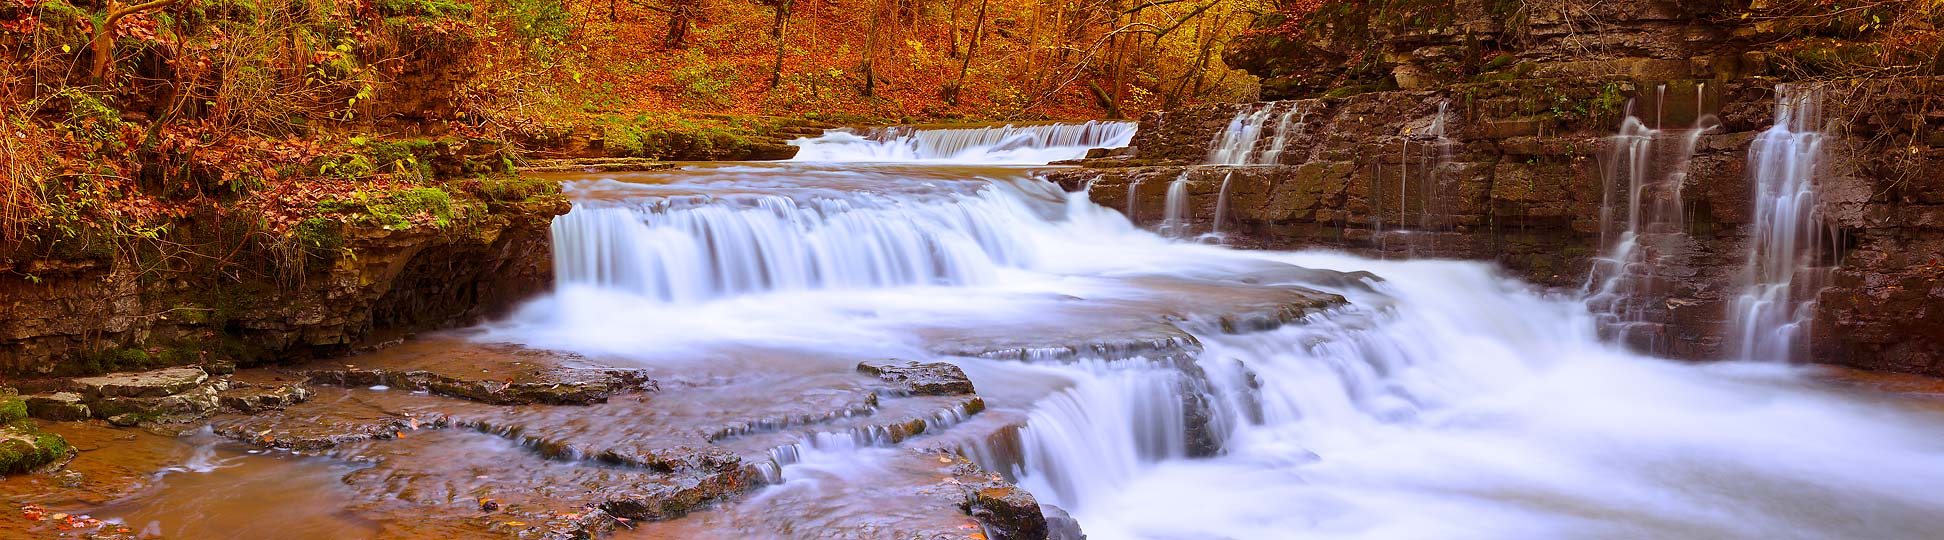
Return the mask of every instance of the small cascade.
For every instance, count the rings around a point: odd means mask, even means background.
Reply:
[[[1279,165],[1293,137],[1305,129],[1309,102],[1291,102],[1271,102],[1245,107],[1239,110],[1222,132],[1218,133],[1212,141],[1205,163],[1219,165]],[[1280,107],[1282,114],[1275,114]]]
[[[1440,101],[1436,112],[1424,129],[1415,131],[1408,127],[1401,133],[1396,198],[1396,228],[1392,235],[1401,238],[1406,256],[1416,257],[1421,237],[1412,233],[1431,231],[1436,225],[1433,218],[1446,212],[1445,198],[1444,172],[1458,143],[1448,136],[1449,101]],[[1380,226],[1376,230],[1380,251],[1388,248],[1388,238],[1382,234],[1381,224],[1383,213],[1380,200],[1378,212]],[[1385,196],[1379,189],[1374,195],[1381,198]],[[1375,178],[1382,178],[1380,167]]]
[[[1750,227],[1747,265],[1742,279],[1743,287],[1730,315],[1741,360],[1797,361],[1803,357],[1807,347],[1807,328],[1813,316],[1816,295],[1825,284],[1829,268],[1821,265],[1823,223],[1816,204],[1816,181],[1824,138],[1821,132],[1820,96],[1816,91],[1783,86],[1777,88],[1775,123],[1750,146],[1748,162],[1755,198],[1754,220]]]
[[[1188,205],[1188,192],[1190,171],[1185,170],[1170,183],[1166,193],[1165,206],[1165,217],[1160,230],[1162,235],[1176,238],[1184,238],[1188,236],[1189,221],[1191,217]]]
[[[899,126],[867,129],[841,128],[827,131],[823,136],[793,140],[788,143],[802,148],[793,161],[854,162],[903,162],[948,161],[960,163],[1021,164],[1043,164],[1054,161],[1084,157],[1088,149],[1126,146],[1132,139],[1138,124],[1124,121],[1090,121],[1085,123],[963,128],[928,129]]]
[[[1013,472],[1030,491],[1055,504],[1072,505],[1102,497],[1128,482],[1144,468],[1165,460],[1187,458],[1187,415],[1183,400],[1188,388],[1181,372],[1168,365],[1137,360],[1111,361],[1087,360],[1074,365],[1076,384],[1037,402],[1020,437],[1024,462]]]
[[[1269,145],[1269,149],[1263,153],[1258,162],[1262,164],[1280,164],[1283,155],[1287,148],[1291,135],[1299,133],[1305,124],[1306,117],[1309,112],[1305,102],[1295,102],[1290,104],[1280,118]]]
[[[1229,193],[1230,185],[1235,173],[1232,169],[1224,175],[1219,191],[1210,236],[1219,243],[1222,239],[1222,227],[1226,218],[1229,201]]]
[[[1658,328],[1649,314],[1671,291],[1664,275],[1670,267],[1686,263],[1682,247],[1687,231],[1682,195],[1690,161],[1702,137],[1719,124],[1711,115],[1699,114],[1693,127],[1675,130],[1651,129],[1633,112],[1631,102],[1619,132],[1608,138],[1603,158],[1606,187],[1601,212],[1602,255],[1595,259],[1586,286],[1588,304],[1610,337],[1651,350],[1661,350]],[[1664,105],[1655,104],[1657,120]]]
[[[1016,197],[1001,195],[989,187],[977,193],[924,203],[863,198],[798,200],[772,195],[706,200],[662,199],[639,205],[581,204],[552,223],[556,280],[563,285],[588,285],[626,291],[668,303],[689,303],[767,291],[887,287],[909,285],[966,285],[990,283],[997,268],[1023,266],[1034,258],[1029,241],[1014,223],[1038,217]]]
[[[1138,205],[1139,186],[1142,184],[1142,178],[1136,174],[1129,183],[1127,188],[1124,215],[1129,222],[1138,224],[1136,212]]]

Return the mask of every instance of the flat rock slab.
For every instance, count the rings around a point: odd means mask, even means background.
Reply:
[[[868,361],[858,364],[858,371],[875,376],[902,389],[911,394],[926,395],[962,395],[974,393],[974,386],[960,367],[947,363],[921,363],[914,361],[885,360],[881,361]]]
[[[85,420],[93,416],[91,409],[82,395],[74,392],[54,392],[50,393],[22,396],[29,415],[35,418],[53,421],[72,421]]]
[[[920,330],[933,352],[947,355],[1016,360],[1122,359],[1140,357],[1155,360],[1185,360],[1202,349],[1193,331],[1236,333],[1264,331],[1299,322],[1310,314],[1345,304],[1344,297],[1281,281],[1289,278],[1271,273],[1262,279],[1223,280],[1176,276],[1129,276],[1104,280],[1101,294],[1088,297],[1071,297],[1049,302],[1031,319],[998,319],[953,327]],[[1288,273],[1338,283],[1344,274],[1289,267]]]
[[[355,364],[316,362],[294,368],[314,384],[355,387],[381,386],[434,393],[500,405],[539,404],[581,405],[602,402],[622,393],[654,390],[657,384],[642,370],[591,366],[575,355],[535,350],[508,345],[473,344],[453,336],[426,338],[355,358]]]
[[[878,448],[831,463],[791,468],[787,483],[771,486],[748,498],[674,520],[641,524],[633,530],[617,530],[613,538],[620,540],[863,540],[874,539],[964,540],[991,528],[1009,527],[1006,538],[1043,538],[1046,529],[1037,504],[1027,492],[1013,487],[955,454]]]
[[[288,384],[269,386],[240,382],[233,382],[230,388],[219,393],[218,397],[220,405],[228,409],[248,414],[281,409],[307,401],[312,397],[313,393],[309,388],[302,385]]]
[[[243,443],[261,447],[302,451],[318,451],[350,443],[374,439],[393,439],[419,430],[445,427],[441,419],[420,417],[400,410],[396,399],[415,399],[405,392],[356,391],[338,388],[318,388],[308,401],[279,410],[246,414],[223,414],[210,418],[209,424],[216,434]]]
[[[343,483],[359,495],[351,510],[387,523],[386,528],[427,532],[434,530],[472,539],[480,534],[451,534],[470,531],[512,538],[584,538],[605,533],[621,522],[614,518],[642,521],[672,518],[718,500],[761,486],[754,470],[735,466],[716,470],[689,469],[666,471],[544,458],[511,441],[470,430],[428,432],[404,439],[353,443],[333,452],[373,464],[344,476]]]
[[[183,393],[200,385],[209,380],[209,374],[199,367],[180,367],[145,372],[121,373],[92,377],[76,378],[68,381],[68,387],[90,398],[159,398]]]

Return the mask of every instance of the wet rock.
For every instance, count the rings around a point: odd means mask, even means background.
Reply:
[[[56,392],[44,394],[37,394],[23,397],[29,415],[35,418],[53,421],[72,421],[85,420],[92,417],[91,410],[80,394],[71,392]]]
[[[39,470],[72,457],[73,451],[59,436],[41,431],[28,424],[0,425],[0,475],[13,474]]]
[[[220,401],[218,393],[227,388],[227,381],[215,380],[208,383],[190,387],[178,393],[157,397],[103,397],[87,400],[91,411],[98,418],[110,418],[121,415],[134,415],[149,420],[184,420],[200,418],[218,410]]]
[[[294,368],[312,384],[351,387],[383,386],[412,391],[422,391],[498,405],[547,404],[583,405],[603,402],[622,393],[656,390],[657,384],[642,370],[587,365],[579,356],[507,345],[476,345],[449,335],[411,341],[359,358],[355,365],[319,361]]]
[[[217,410],[221,404],[220,394],[231,387],[228,378],[212,378],[200,367],[179,367],[145,372],[112,374],[70,379],[48,379],[29,381],[30,386],[40,391],[28,399],[36,417],[52,420],[115,419],[136,424],[157,421],[182,421],[199,419]]]
[[[12,389],[0,387],[0,476],[37,470],[67,459],[72,456],[74,450],[58,435],[41,431],[32,421],[27,419],[28,408]]]
[[[335,449],[333,454],[355,456],[373,465],[347,474],[343,481],[350,489],[365,494],[355,509],[365,513],[424,521],[466,523],[512,538],[590,538],[604,534],[615,526],[619,517],[640,522],[672,518],[762,485],[752,468],[739,466],[717,471],[684,468],[671,472],[577,460],[548,459],[504,438],[473,431],[447,429],[400,439],[363,441]],[[478,511],[488,499],[498,507],[492,512]]]
[[[898,387],[911,394],[926,395],[954,395],[974,393],[974,387],[960,367],[947,363],[920,363],[915,361],[899,362],[893,360],[861,362],[857,367],[858,371],[875,376]]]
[[[719,499],[751,490],[763,484],[753,468],[737,468],[729,471],[703,474],[679,474],[649,482],[638,482],[631,485],[612,486],[599,490],[600,508],[608,514],[635,520],[654,521],[678,517]]]
[[[981,523],[994,540],[1043,540],[1048,538],[1048,521],[1039,504],[1031,493],[984,471],[967,460],[955,466],[955,475],[978,480],[965,483],[966,491],[961,508]]]
[[[638,370],[612,369],[591,370],[550,368],[527,372],[502,380],[460,378],[424,370],[401,371],[384,369],[350,369],[311,371],[305,372],[313,383],[349,387],[384,386],[408,390],[424,391],[488,403],[506,405],[533,404],[585,404],[603,402],[618,393],[653,388],[653,381]]]
[[[220,393],[219,400],[223,407],[243,413],[254,413],[285,408],[309,400],[313,393],[309,389],[301,385],[262,386],[245,383],[235,383],[233,387]]]
[[[245,413],[216,415],[209,420],[210,427],[217,435],[254,446],[302,451],[318,451],[352,443],[378,439],[394,439],[421,430],[443,429],[452,425],[448,419],[434,414],[414,414],[396,409],[396,404],[377,402],[350,390],[333,388],[308,391],[311,399],[286,406],[280,410],[239,411]],[[398,399],[412,399],[409,395]]]
[[[1080,523],[1063,509],[1053,505],[1043,504],[1039,507],[1047,523],[1047,540],[1085,540],[1086,536],[1082,531]]]

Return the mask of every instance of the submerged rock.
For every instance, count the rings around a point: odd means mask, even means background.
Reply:
[[[236,383],[232,388],[219,394],[220,404],[224,407],[244,413],[255,413],[269,410],[282,409],[309,400],[313,392],[306,387],[298,385],[261,386],[245,383]]]

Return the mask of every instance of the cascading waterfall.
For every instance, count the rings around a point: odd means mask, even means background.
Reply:
[[[804,204],[782,196],[759,196],[694,203],[657,202],[649,205],[579,205],[553,222],[555,274],[559,283],[622,290],[665,302],[688,303],[766,291],[886,287],[904,285],[973,285],[991,282],[997,268],[1029,264],[1033,255],[1025,240],[1008,222],[1032,213],[1015,199],[989,190],[973,195],[956,195],[942,201],[918,204],[865,200],[816,199]]]
[[[1219,165],[1280,165],[1292,136],[1300,134],[1305,127],[1305,121],[1309,111],[1309,102],[1294,101],[1290,102],[1272,102],[1244,107],[1237,112],[1224,130],[1218,133],[1212,141],[1205,163]],[[1281,115],[1274,114],[1279,107],[1284,111]],[[1266,140],[1262,139],[1266,132],[1270,137]],[[1269,123],[1273,117],[1275,121],[1273,126]]]
[[[789,144],[802,147],[794,161],[853,162],[908,162],[945,161],[963,163],[1036,164],[1083,157],[1088,149],[1127,146],[1138,125],[1132,122],[1089,121],[1084,123],[939,129],[895,127],[860,130],[849,128],[830,130],[820,137],[792,140]]]
[[[978,188],[941,187],[907,167],[857,167],[901,189],[857,188],[847,195],[778,196],[798,182],[814,183],[809,164],[784,164],[669,196],[596,197],[576,187],[577,209],[555,222],[556,265],[563,290],[597,288],[622,300],[578,305],[575,295],[496,330],[500,336],[545,336],[539,343],[624,357],[664,341],[716,338],[758,371],[830,356],[839,376],[854,377],[855,359],[895,357],[959,363],[1004,417],[950,410],[926,419],[926,438],[995,418],[1005,426],[965,453],[1072,513],[1094,540],[1225,538],[1236,540],[1470,538],[1925,538],[1943,525],[1944,502],[1927,495],[1944,482],[1944,422],[1821,386],[1787,366],[1768,364],[1683,365],[1644,357],[1601,341],[1586,305],[1502,276],[1489,264],[1449,261],[1375,261],[1341,254],[1238,251],[1170,239],[1137,228],[1123,215],[1024,175],[993,178],[992,168],[926,166],[925,170],[979,177]],[[1349,303],[1273,329],[1249,331],[1139,308],[1141,320],[1187,332],[1171,342],[1193,352],[1165,358],[1065,356],[1016,360],[942,355],[924,346],[936,335],[988,337],[987,328],[1058,329],[1055,339],[1085,339],[1097,313],[1073,311],[1072,304],[1110,312],[1128,301],[1201,293],[1204,287],[1307,287],[1344,296]],[[790,482],[793,461],[893,442],[870,428],[814,435],[773,449],[765,477]],[[1792,109],[1750,157],[1799,156],[1817,140]],[[1653,230],[1656,194],[1634,197],[1630,168],[1626,201],[1612,200],[1616,240],[1622,208],[1644,205],[1624,229]],[[1310,283],[1304,268],[1369,271],[1380,277]],[[1635,122],[1626,130],[1664,147],[1692,144]],[[1815,220],[1777,213],[1764,232]],[[1787,183],[1764,163],[1752,176],[1760,184]],[[1639,182],[1666,182],[1670,168],[1656,164]],[[1192,287],[1161,290],[1147,280],[1188,282]],[[540,316],[592,309],[597,313],[551,320]],[[1411,173],[1421,186],[1435,186],[1434,174]]]
[[[1235,172],[1231,170],[1224,175],[1220,186],[1210,235],[1218,241],[1222,238],[1222,228],[1226,219],[1229,200],[1229,192],[1230,184],[1234,177]]]
[[[1375,230],[1380,252],[1387,247],[1390,236],[1400,236],[1407,256],[1416,257],[1420,242],[1419,236],[1411,233],[1431,231],[1434,226],[1433,217],[1445,212],[1444,172],[1458,143],[1452,140],[1447,133],[1449,101],[1440,101],[1435,114],[1430,119],[1430,123],[1421,131],[1414,132],[1409,127],[1400,133],[1400,148],[1398,169],[1397,204],[1397,227],[1389,237],[1384,235],[1382,227],[1382,202],[1374,214],[1378,225]],[[1377,161],[1373,183],[1381,184],[1382,173],[1381,161]],[[1372,195],[1381,201],[1383,194],[1379,184]],[[1416,206],[1416,220],[1412,220],[1412,205]],[[1416,190],[1411,190],[1413,178],[1416,180]]]
[[[1072,505],[1100,497],[1131,479],[1144,468],[1167,460],[1187,457],[1186,421],[1180,372],[1168,366],[1138,360],[1112,361],[1087,360],[1077,365],[1076,385],[1037,402],[1020,437],[1023,461],[1013,473],[1030,490],[1057,504]]]
[[[1162,235],[1177,238],[1184,238],[1188,236],[1188,222],[1192,218],[1188,204],[1188,194],[1190,171],[1185,170],[1170,182],[1165,199],[1165,215],[1161,230]]]
[[[1608,138],[1603,160],[1603,178],[1607,184],[1601,210],[1602,255],[1595,259],[1586,286],[1589,308],[1600,317],[1603,329],[1622,341],[1655,350],[1663,348],[1648,312],[1649,306],[1661,302],[1669,291],[1661,276],[1669,266],[1684,263],[1682,245],[1687,231],[1681,192],[1689,173],[1689,163],[1703,135],[1711,132],[1718,123],[1711,115],[1697,113],[1696,125],[1679,131],[1648,128],[1632,111],[1632,103],[1618,133]],[[1663,106],[1656,104],[1657,120]]]
[[[1754,220],[1750,227],[1749,250],[1741,293],[1733,305],[1731,316],[1740,359],[1749,360],[1794,361],[1801,358],[1807,346],[1807,328],[1813,316],[1815,297],[1824,284],[1827,268],[1820,265],[1823,224],[1818,212],[1815,187],[1822,151],[1820,94],[1813,90],[1779,86],[1774,125],[1759,136],[1750,147],[1748,161],[1755,202]]]

